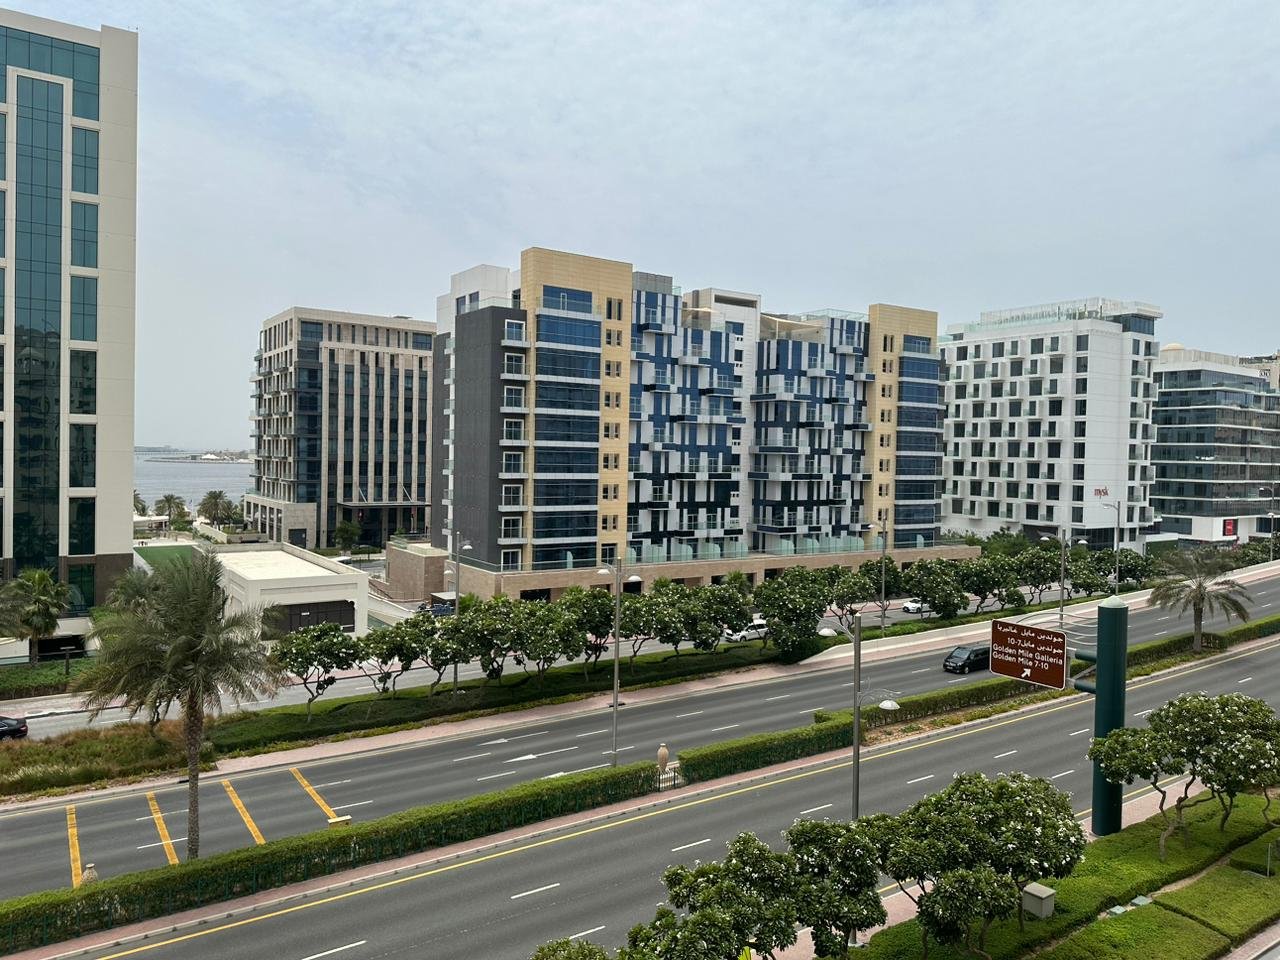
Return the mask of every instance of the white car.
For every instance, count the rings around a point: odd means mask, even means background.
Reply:
[[[910,614],[921,614],[929,612],[929,607],[918,598],[909,598],[903,602],[902,607],[903,612]]]
[[[738,631],[724,630],[724,640],[731,642],[741,642],[766,638],[768,634],[767,622],[757,614],[746,628]]]

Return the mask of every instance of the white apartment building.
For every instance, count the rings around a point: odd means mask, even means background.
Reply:
[[[87,609],[102,601],[116,577],[132,565],[137,107],[137,34],[105,26],[96,30],[0,9],[0,357],[4,388],[0,398],[0,538],[3,546],[0,577],[9,578],[34,567],[49,570],[71,587],[71,608],[44,654],[54,653],[88,628]],[[26,654],[7,644],[0,648],[0,658]]]
[[[1148,303],[1092,298],[982,313],[977,323],[950,326],[942,345],[947,413],[943,527],[984,536],[1006,527],[1034,538],[1066,532],[1099,548],[1114,545],[1118,517],[1120,546],[1142,550],[1145,530],[1151,526],[1153,367],[1158,351],[1154,327],[1163,312]]]

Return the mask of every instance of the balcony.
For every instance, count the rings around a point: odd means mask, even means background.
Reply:
[[[664,319],[663,314],[656,310],[646,310],[644,317],[640,319],[637,325],[641,331],[653,332],[658,335],[671,335],[675,333],[675,322],[669,319]]]
[[[643,389],[658,392],[668,392],[676,385],[673,378],[666,372],[655,372],[652,383],[643,383]]]
[[[734,377],[715,375],[709,382],[699,386],[700,393],[730,396],[734,394],[739,386]]]

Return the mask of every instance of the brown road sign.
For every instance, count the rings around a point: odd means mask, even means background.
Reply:
[[[1065,689],[1067,682],[1067,647],[1065,633],[997,619],[992,623],[991,652],[991,671],[995,674],[1055,689]]]

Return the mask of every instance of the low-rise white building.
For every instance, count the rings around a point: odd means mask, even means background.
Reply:
[[[223,587],[229,598],[229,609],[233,611],[256,605],[277,607],[283,615],[279,627],[286,632],[323,622],[336,622],[359,637],[368,631],[368,575],[362,571],[287,544],[264,543],[227,545],[215,548],[224,570]]]

